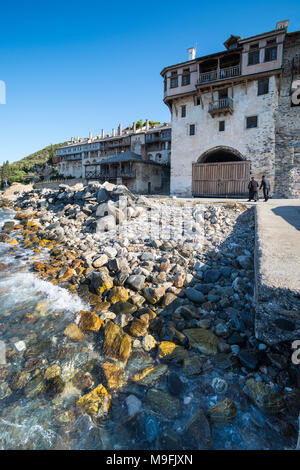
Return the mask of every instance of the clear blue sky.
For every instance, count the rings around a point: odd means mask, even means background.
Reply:
[[[5,81],[7,89],[7,105],[0,105],[0,162],[17,160],[47,145],[67,140],[72,136],[85,136],[91,131],[98,135],[103,127],[107,133],[121,122],[124,126],[142,117],[162,121],[170,121],[169,109],[162,102],[163,85],[160,72],[164,66],[183,61],[187,58],[187,48],[197,44],[197,55],[203,55],[223,50],[223,43],[232,33],[245,37],[273,29],[278,20],[290,19],[289,31],[300,30],[300,15],[299,0],[245,1],[187,1],[98,1],[17,1],[1,3],[0,14],[0,79]]]

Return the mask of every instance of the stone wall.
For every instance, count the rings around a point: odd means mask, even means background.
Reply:
[[[299,68],[293,70],[293,59],[298,59],[298,64],[300,61],[300,32],[288,34],[285,39],[283,55],[283,69],[279,103],[276,113],[276,160],[275,183],[275,194],[282,197],[295,198],[300,197],[300,106],[291,107],[291,87],[294,80],[300,79],[300,72]]]
[[[198,161],[204,153],[217,146],[230,147],[242,155],[244,159],[251,161],[251,174],[258,180],[264,174],[268,177],[273,185],[275,178],[275,128],[274,115],[278,102],[278,90],[275,76],[271,76],[269,83],[269,94],[257,96],[257,79],[249,82],[247,88],[243,83],[234,87],[233,101],[234,113],[212,118],[208,111],[209,104],[212,100],[211,93],[202,94],[203,109],[201,105],[195,106],[193,96],[178,99],[172,110],[172,143],[171,166],[171,194],[182,196],[191,196],[192,182],[192,163]],[[246,129],[246,117],[258,114],[258,128]],[[196,132],[194,136],[189,135],[189,124],[196,124]],[[219,121],[225,121],[225,131],[219,132]],[[186,105],[186,118],[181,117],[181,105]],[[218,94],[214,93],[213,100],[217,99]]]
[[[148,193],[148,183],[151,183],[151,192],[154,192],[160,190],[162,186],[162,166],[158,165],[139,163],[135,163],[136,173],[136,193]]]
[[[60,184],[65,184],[69,186],[74,186],[79,183],[81,183],[85,185],[87,184],[87,180],[80,178],[76,178],[72,179],[60,180],[48,182],[43,182],[34,184],[34,188],[37,189],[45,189],[43,188],[52,189],[58,189]]]

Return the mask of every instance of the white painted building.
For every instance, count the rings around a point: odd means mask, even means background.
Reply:
[[[275,154],[276,129],[275,114],[278,105],[281,82],[283,49],[288,21],[277,23],[275,30],[244,39],[232,35],[224,44],[226,49],[218,53],[196,58],[196,52],[194,48],[189,49],[188,61],[163,68],[161,74],[164,79],[164,101],[171,111],[172,138],[171,167],[171,194],[182,196],[196,196],[241,195],[246,193],[249,180],[252,175],[258,180],[265,174],[274,188],[276,177]]]

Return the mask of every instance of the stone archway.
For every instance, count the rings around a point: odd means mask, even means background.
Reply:
[[[216,146],[204,152],[198,159],[197,163],[208,163],[227,162],[242,161],[246,161],[245,157],[237,150],[233,148],[225,146]]]

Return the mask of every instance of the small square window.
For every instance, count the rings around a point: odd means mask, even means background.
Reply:
[[[195,101],[194,99],[194,104],[195,106],[199,106],[200,104],[200,98],[198,97],[196,97]]]
[[[225,121],[219,121],[219,130],[220,132],[225,131]]]
[[[182,118],[186,117],[186,105],[182,105],[184,106],[181,106],[181,116]]]
[[[269,78],[265,78],[267,79],[262,79],[258,80],[258,96],[261,95],[268,94],[269,90]]]
[[[259,127],[257,126],[258,120],[257,116],[251,116],[246,118],[246,127],[247,129],[254,128]]]
[[[195,124],[191,124],[189,127],[189,135],[191,136],[195,135]]]

